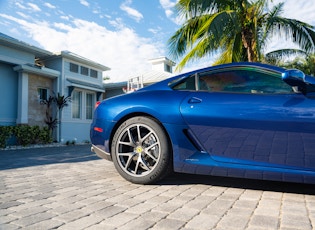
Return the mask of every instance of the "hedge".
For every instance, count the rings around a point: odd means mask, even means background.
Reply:
[[[50,143],[52,142],[51,131],[46,127],[33,126],[25,125],[20,125],[18,126],[0,126],[0,148],[5,148],[9,139],[13,139],[13,137],[16,141],[16,144],[19,145],[26,146],[32,144],[45,144]]]

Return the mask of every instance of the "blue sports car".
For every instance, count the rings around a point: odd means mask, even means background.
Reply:
[[[125,179],[134,183],[147,184],[153,183],[163,178],[171,171],[185,173],[282,181],[306,183],[315,184],[315,78],[307,75],[298,70],[286,70],[278,67],[256,63],[233,63],[201,69],[176,76],[146,87],[132,93],[119,96],[97,103],[90,132],[92,151],[102,158],[112,160],[117,170]]]

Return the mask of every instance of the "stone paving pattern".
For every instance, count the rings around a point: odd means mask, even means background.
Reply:
[[[310,230],[315,228],[315,185],[307,185],[226,178],[178,174],[174,174],[157,184],[153,185],[140,185],[129,183],[119,176],[111,162],[97,158],[90,150],[90,145],[59,147],[19,150],[0,151],[0,229],[71,229],[120,229],[182,229],[186,230],[215,229],[219,230],[234,229],[280,229],[287,230],[292,229]]]

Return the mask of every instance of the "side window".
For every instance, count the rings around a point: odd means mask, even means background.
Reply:
[[[175,90],[196,90],[196,83],[195,79],[196,79],[195,75],[193,75],[189,77],[184,79],[185,80],[181,81],[172,88]]]
[[[292,93],[293,91],[291,87],[282,81],[280,73],[266,72],[253,70],[239,69],[235,69],[222,72],[211,72],[201,73],[199,76],[199,86],[200,90],[204,90],[212,92],[224,92],[247,93],[256,93],[260,94],[265,93]]]

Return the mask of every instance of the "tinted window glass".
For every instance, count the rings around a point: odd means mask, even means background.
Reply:
[[[226,71],[214,73],[214,72],[201,73],[199,76],[199,86],[200,90],[205,90],[215,92],[227,92],[250,93],[290,93],[293,91],[291,87],[281,80],[281,73],[276,73],[264,71],[260,71],[249,69],[235,69]]]
[[[195,75],[193,75],[189,77],[184,79],[185,80],[181,81],[172,88],[175,90],[196,90],[195,77]]]

